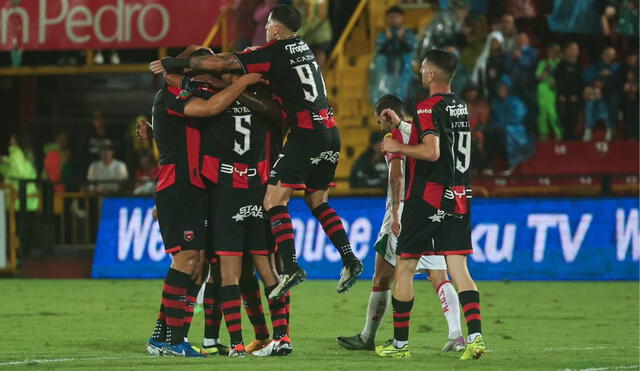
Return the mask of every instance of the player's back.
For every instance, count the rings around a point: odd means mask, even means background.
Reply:
[[[326,89],[322,74],[314,55],[306,42],[299,37],[287,38],[289,39],[274,40],[259,48],[235,54],[247,73],[258,72],[266,74],[273,85],[276,94],[280,97],[287,123],[292,129],[325,129],[334,127],[335,123],[332,112],[329,106]]]
[[[267,179],[271,161],[271,135],[265,118],[253,112],[246,106],[239,101],[235,101],[220,114],[207,119],[207,123],[202,127],[203,143],[203,157],[202,174],[211,181],[222,186],[236,188],[251,188],[264,185]],[[209,92],[203,96],[211,96],[214,92]]]
[[[411,144],[418,144],[426,134],[439,135],[440,156],[437,161],[432,162],[410,159],[408,163],[410,180],[407,189],[407,198],[412,197],[423,198],[439,205],[443,195],[445,200],[456,200],[456,211],[464,213],[468,210],[466,200],[471,197],[471,135],[467,105],[462,99],[453,93],[433,95],[422,101],[417,105],[418,121],[413,128],[411,138]]]

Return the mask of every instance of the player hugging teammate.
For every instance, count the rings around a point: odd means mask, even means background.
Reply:
[[[363,265],[354,255],[340,218],[328,202],[329,189],[332,185],[340,150],[339,134],[327,98],[322,74],[308,45],[295,34],[301,24],[300,12],[288,4],[272,8],[266,27],[268,44],[239,53],[219,54],[199,51],[151,62],[150,69],[154,72],[167,74],[167,83],[155,99],[153,129],[161,154],[161,169],[156,196],[159,222],[167,252],[173,254],[174,261],[165,281],[163,300],[155,331],[147,346],[150,353],[183,356],[200,356],[206,353],[227,353],[232,357],[244,357],[248,351],[257,356],[286,355],[292,351],[288,330],[289,290],[304,281],[306,274],[298,265],[294,245],[294,232],[287,203],[295,189],[304,190],[307,204],[342,257],[344,267],[336,290],[340,293],[348,291],[362,272]],[[196,296],[204,276],[206,259],[211,263],[205,294],[205,343],[199,353],[185,339]],[[261,76],[266,77],[273,88],[273,97],[281,106],[277,129],[273,129],[274,116],[268,108],[273,102],[242,93],[247,86],[262,81]],[[262,309],[259,287],[253,272],[255,266],[265,285],[273,326],[273,340],[269,342]],[[256,339],[245,349],[241,329],[241,296],[256,333]],[[235,71],[246,73],[226,87],[216,77],[175,78],[186,73],[210,73],[219,75]],[[231,350],[219,344],[218,333],[222,313],[231,339]],[[289,129],[286,143],[276,156],[275,150],[282,144],[281,127]],[[279,277],[274,270],[274,251],[278,252],[281,269]],[[165,191],[178,180],[189,185]],[[188,117],[210,117],[197,123]],[[187,251],[194,243],[196,252]],[[205,259],[199,250],[208,251]],[[160,145],[164,140],[174,145]],[[175,156],[177,160],[162,160]]]

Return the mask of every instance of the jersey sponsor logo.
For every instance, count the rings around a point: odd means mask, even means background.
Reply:
[[[301,53],[310,50],[309,46],[305,43],[305,42],[301,41],[295,44],[289,44],[285,46],[285,49],[291,54]]]
[[[235,165],[222,163],[220,165],[220,172],[222,173],[229,174],[233,174],[235,173],[241,176],[253,177],[258,175],[258,170],[255,168],[239,169],[234,166]]]
[[[236,215],[232,216],[232,219],[237,222],[243,221],[247,218],[253,217],[256,218],[263,218],[263,211],[262,206],[258,205],[249,205],[241,207]]]
[[[432,110],[430,109],[418,109],[417,112],[417,114],[431,114],[432,112]]]
[[[466,105],[462,104],[458,104],[456,105],[446,106],[446,110],[452,118],[453,117],[457,117],[465,115],[468,115],[468,113]]]
[[[339,158],[339,152],[329,151],[325,151],[321,153],[320,152],[319,156],[310,158],[311,163],[312,165],[316,165],[320,163],[320,161],[324,160],[333,163],[337,163]]]
[[[189,242],[193,240],[195,236],[195,234],[193,230],[185,230],[183,233],[183,237],[185,241]]]

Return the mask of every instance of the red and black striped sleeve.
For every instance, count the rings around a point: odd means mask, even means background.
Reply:
[[[239,62],[242,66],[245,73],[259,73],[268,74],[271,70],[271,62],[273,58],[274,52],[277,46],[276,39],[262,46],[253,49],[249,49],[242,52],[238,52],[234,53]]]
[[[440,96],[433,97],[430,97],[417,104],[418,126],[417,124],[419,140],[421,141],[424,136],[428,134],[433,134],[439,136],[439,126],[434,118],[437,112],[437,105],[444,99]]]

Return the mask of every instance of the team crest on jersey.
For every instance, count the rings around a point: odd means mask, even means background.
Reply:
[[[181,90],[179,96],[179,98],[184,99],[188,98],[191,94],[188,90]]]
[[[195,236],[195,234],[193,230],[185,230],[183,233],[183,237],[185,241],[189,242],[193,240]]]
[[[232,219],[237,222],[243,221],[247,218],[252,217],[259,218],[263,218],[263,213],[262,206],[258,205],[249,205],[241,207],[236,215],[232,216]]]
[[[319,156],[311,158],[310,159],[312,165],[316,165],[320,163],[320,161],[324,160],[333,163],[337,163],[339,158],[339,152],[330,151],[326,151],[321,153],[320,152]]]

